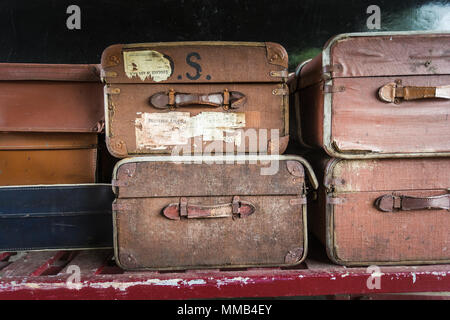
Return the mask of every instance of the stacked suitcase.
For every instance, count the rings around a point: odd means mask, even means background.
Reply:
[[[288,126],[287,53],[280,45],[272,43],[189,42],[185,43],[156,43],[129,45],[114,45],[107,48],[102,54],[102,74],[105,86],[106,139],[109,151],[117,157],[125,158],[115,165],[112,182],[116,199],[113,206],[115,261],[126,270],[169,270],[203,268],[225,268],[271,266],[292,266],[301,263],[306,256],[307,247],[306,198],[307,185],[318,187],[313,173],[306,160],[297,156],[277,156],[285,151],[289,137]]]
[[[449,117],[450,65],[446,45],[450,40],[450,34],[416,33],[371,33],[341,35],[329,40],[320,56],[300,65],[288,82],[288,57],[283,47],[274,43],[233,42],[189,42],[112,45],[103,52],[101,66],[2,64],[0,71],[0,250],[40,250],[114,247],[116,263],[126,270],[172,270],[206,268],[230,268],[298,265],[306,258],[308,247],[308,229],[324,243],[331,261],[344,265],[450,263],[450,157],[450,121]],[[303,145],[296,150],[305,156],[283,155],[290,140]],[[113,161],[105,154],[106,148],[112,156],[122,159],[112,168]],[[310,190],[317,189],[316,196],[307,198]]]
[[[97,165],[99,136],[102,131],[103,118],[102,88],[97,65],[0,64],[0,219],[0,250],[12,251],[92,248],[112,246],[111,217],[110,203],[113,197],[109,184],[96,184],[100,173]]]
[[[309,157],[322,183],[317,198],[309,209],[316,212],[311,217],[311,228],[326,246],[331,261],[345,265],[446,263],[450,261],[449,205],[450,199],[450,120],[449,116],[450,82],[450,67],[448,49],[450,34],[416,33],[363,33],[340,35],[330,40],[319,56],[299,66],[290,81],[292,112],[296,125],[293,136],[302,145],[317,150]]]

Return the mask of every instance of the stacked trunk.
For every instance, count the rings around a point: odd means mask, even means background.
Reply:
[[[288,59],[285,49],[275,43],[186,42],[182,43],[156,43],[129,45],[114,45],[107,48],[102,55],[102,75],[105,82],[106,141],[111,154],[123,158],[114,169],[113,183],[116,199],[113,205],[114,225],[114,242],[116,261],[126,270],[170,270],[200,268],[274,266],[290,266],[300,264],[306,256],[307,246],[306,213],[306,197],[307,183],[317,188],[317,183],[307,162],[301,157],[275,156],[285,151],[289,139],[288,92],[286,83]]]
[[[450,34],[416,33],[372,33],[340,35],[330,40],[319,56],[299,66],[290,80],[292,110],[296,125],[291,136],[300,144],[316,151],[311,152],[312,165],[323,181],[316,201],[310,207],[317,211],[311,224],[313,232],[326,244],[329,257],[337,263],[345,265],[440,263],[450,261],[450,220],[448,214],[450,206],[450,157],[450,85],[450,61],[446,44],[450,44]]]
[[[0,240],[0,250],[28,250],[89,248],[96,247],[112,247],[112,233],[106,231],[111,225],[111,211],[109,207],[112,193],[103,185],[96,184],[99,136],[102,131],[104,118],[102,92],[98,66],[90,65],[4,64],[0,64],[0,193],[2,228]]]

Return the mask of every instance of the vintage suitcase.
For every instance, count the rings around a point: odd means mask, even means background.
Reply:
[[[123,158],[131,155],[155,153],[164,154],[206,154],[227,152],[232,153],[284,153],[288,142],[288,94],[286,85],[288,61],[288,55],[281,45],[273,43],[223,42],[173,42],[124,45],[113,45],[104,50],[102,57],[102,79],[106,82],[105,93],[106,136],[109,151],[116,157]]]
[[[0,132],[0,185],[19,185],[71,183],[91,183],[96,181],[97,157],[97,135],[88,133],[60,133]]]
[[[90,183],[95,182],[98,134],[102,131],[104,124],[103,99],[103,88],[99,74],[99,67],[95,65],[57,65],[35,64],[5,64],[0,64],[0,185],[16,185],[70,183]]]
[[[116,197],[113,207],[115,261],[126,270],[174,270],[181,269],[279,266],[292,266],[301,263],[306,256],[307,246],[306,211],[306,191],[309,186],[317,188],[317,181],[307,162],[302,158],[295,156],[277,156],[227,157],[182,157],[154,156],[129,158],[118,162],[113,173],[113,185]]]
[[[323,183],[319,189],[317,200],[309,202],[308,212],[314,212],[309,219],[310,224],[309,229],[326,244],[328,255],[335,263],[349,266],[354,265],[436,264],[450,262],[450,158],[386,159],[336,159],[324,158],[318,161],[310,159],[319,178]]]
[[[113,247],[112,236],[112,229],[111,206],[114,196],[110,184],[81,184],[77,185],[60,185],[5,187],[0,187],[0,251],[60,250],[76,249],[109,248]]]
[[[310,61],[299,66],[296,71],[296,77],[289,82],[293,112],[297,125],[295,132],[301,130],[296,139],[310,147],[323,147],[330,156],[341,158],[420,157],[450,156],[450,120],[448,116],[450,108],[450,60],[448,50],[450,43],[450,33],[399,32],[397,33],[365,33],[345,34],[334,37],[326,45],[322,53]]]
[[[25,64],[7,63],[0,63],[0,132],[100,132],[104,122],[103,99],[103,89],[99,73],[99,66],[95,65]]]

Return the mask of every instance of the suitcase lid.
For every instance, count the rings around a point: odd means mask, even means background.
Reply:
[[[237,156],[161,156],[128,158],[120,161],[116,164],[113,173],[113,190],[119,198],[199,196],[252,195],[274,195],[299,194],[304,192],[302,188],[305,182],[305,170],[308,177],[308,181],[312,188],[317,189],[318,183],[310,164],[300,156],[273,156],[239,155]],[[276,170],[271,171],[270,166]]]
[[[413,32],[354,33],[338,35],[329,40],[324,49],[322,58],[324,71],[331,73],[332,78],[345,77],[390,76],[450,74],[450,53],[448,47],[444,44],[450,44],[450,32]]]
[[[37,80],[60,81],[100,82],[100,70],[101,66],[96,64],[44,64],[22,63],[0,63],[0,80],[18,81],[22,80],[26,81]]]
[[[302,63],[297,67],[296,74],[301,76],[299,80],[299,87],[303,88],[318,82],[335,78],[362,77],[424,75],[441,75],[450,74],[450,52],[446,44],[450,44],[450,32],[424,31],[409,31],[407,32],[380,32],[352,33],[336,35],[327,41],[321,54],[306,63]]]
[[[281,82],[287,78],[288,56],[286,51],[280,44],[268,42],[221,42],[217,41],[209,42],[199,41],[197,42],[171,42],[128,44],[115,44],[105,49],[101,57],[102,77],[106,83],[214,83]]]
[[[28,132],[25,133],[21,132],[0,132],[0,150],[56,150],[79,149],[96,148],[98,143],[98,135],[95,133],[67,133],[57,132],[49,134],[48,133]]]
[[[324,171],[323,186],[334,193],[349,192],[357,192],[394,191],[421,190],[447,190],[450,192],[450,158],[426,158],[418,159],[382,159],[366,160],[330,159],[322,162],[322,167]]]
[[[111,191],[111,184],[106,184],[99,183],[95,184],[63,184],[41,185],[5,186],[0,186],[0,218],[31,218],[41,216],[47,216],[51,215],[58,216],[94,214],[100,214],[111,213],[111,204],[114,199],[114,195]]]
[[[10,63],[0,63],[0,131],[11,132],[102,132],[104,125],[103,87],[100,77],[100,65],[44,64]]]

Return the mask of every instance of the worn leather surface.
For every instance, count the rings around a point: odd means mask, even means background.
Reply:
[[[409,100],[415,100],[429,98],[436,98],[436,87],[426,87],[408,86],[404,87],[395,83],[389,83],[380,88],[378,94],[380,99],[383,101],[392,103],[393,102],[400,103],[400,99]]]
[[[108,94],[108,134],[106,140],[111,153],[121,159],[128,155],[156,153],[170,154],[175,148],[181,148],[187,154],[194,153],[194,148],[200,149],[204,152],[210,150],[219,152],[229,150],[240,153],[249,152],[270,152],[270,139],[278,133],[279,137],[285,137],[289,134],[288,129],[288,95],[274,95],[273,91],[285,86],[281,83],[272,83],[246,84],[231,83],[229,84],[172,84],[168,85],[162,84],[114,84],[108,85],[111,89],[120,87],[120,94]],[[225,88],[232,92],[240,92],[245,95],[246,99],[237,109],[214,108],[198,105],[172,110],[161,110],[153,107],[149,102],[150,97],[159,92],[167,92],[171,89],[180,92],[187,92],[200,95],[212,92],[223,92]],[[192,121],[194,117],[202,117],[206,115],[206,119],[201,120],[193,133],[194,137],[187,137],[179,132],[190,127],[187,121]],[[151,138],[148,133],[142,135],[143,139],[138,141],[137,132],[146,130],[136,123],[146,116],[154,118],[147,128],[152,132]],[[235,116],[245,119],[245,122],[235,123]],[[251,146],[246,135],[250,137],[256,136]],[[242,130],[241,135],[235,135],[237,130]],[[286,148],[280,148],[279,152],[283,153]],[[219,131],[212,137],[212,131]],[[260,134],[260,129],[267,134]],[[185,137],[190,139],[185,141]]]
[[[449,56],[447,46],[450,42],[450,34],[437,34],[419,35],[398,35],[355,37],[348,37],[341,39],[334,43],[331,49],[331,63],[334,65],[341,65],[332,74],[333,78],[351,77],[427,75],[434,76],[440,74],[448,74],[449,66],[448,62]]]
[[[29,81],[36,80],[59,81],[88,82],[99,82],[101,69],[100,65],[92,64],[44,64],[22,63],[0,63],[0,80],[5,81],[14,81],[25,80]]]
[[[399,210],[407,211],[412,210],[426,210],[437,209],[450,210],[450,193],[445,195],[419,198],[420,197],[411,197],[399,195],[399,196],[388,195],[384,195],[379,198],[375,199],[374,205],[381,211],[387,212],[391,212]]]
[[[230,150],[237,153],[271,152],[270,143],[272,130],[277,130],[280,137],[288,137],[288,92],[285,82],[287,78],[287,54],[282,46],[272,43],[199,42],[179,43],[175,42],[126,45],[119,44],[106,48],[102,55],[102,73],[107,86],[106,90],[108,102],[107,144],[111,153],[120,158],[131,155],[157,153],[169,154],[178,148],[183,149],[181,153],[187,154],[200,153],[194,147],[202,149],[200,152],[208,152],[213,149],[220,153]],[[246,131],[251,135],[256,134],[255,143],[250,147],[244,136]],[[143,117],[152,118],[147,128],[142,128]],[[130,54],[148,54],[142,58],[129,58]],[[198,115],[209,118],[200,120],[189,119]],[[267,130],[267,137],[259,133],[260,129]],[[167,105],[177,108],[167,112]],[[218,114],[201,114],[205,112],[215,112]],[[282,153],[286,150],[280,148],[277,152]],[[186,128],[194,128],[190,132],[186,132]],[[235,117],[239,118],[239,123],[234,122]],[[177,115],[174,111],[186,113]],[[229,92],[229,103],[227,96],[225,92]],[[215,93],[224,93],[223,97]],[[172,97],[169,92],[175,93]]]
[[[302,198],[302,188],[305,181],[303,168],[300,164],[299,172],[294,175],[289,172],[285,161],[279,161],[279,171],[273,175],[261,176],[260,169],[269,165],[255,164],[188,164],[168,162],[145,162],[121,164],[117,172],[117,197],[115,204],[116,259],[124,269],[169,269],[282,265],[299,263],[306,249],[304,241],[304,221],[302,211],[305,205],[295,201]],[[172,220],[163,215],[164,208],[168,208],[172,217],[181,211],[197,213],[203,208],[207,210],[223,208],[227,214],[221,218],[187,219]],[[233,201],[237,195],[241,205],[251,203],[255,209],[252,215],[234,219],[228,214],[233,210]],[[288,253],[292,251],[300,253],[293,257]],[[184,203],[185,209],[178,207]],[[180,198],[186,199],[180,203]]]
[[[258,82],[279,82],[282,77],[272,77],[269,72],[276,71],[286,71],[287,78],[288,56],[286,51],[281,45],[274,43],[263,43],[213,42],[191,42],[134,44],[130,45],[118,44],[107,47],[102,54],[101,63],[106,83],[226,83],[243,82],[247,83]],[[172,68],[170,77],[166,80],[155,82],[150,77],[142,80],[137,77],[130,78],[125,74],[123,53],[136,50],[150,50],[158,52],[170,61]]]
[[[26,133],[2,132],[0,136],[0,185],[66,184],[73,183],[92,183],[96,181],[97,159],[97,133]]]
[[[242,201],[237,197],[233,197],[232,202],[223,204],[212,205],[197,205],[187,204],[187,198],[181,197],[179,203],[174,203],[170,204],[163,209],[162,212],[165,217],[172,220],[179,220],[182,218],[192,219],[207,218],[219,218],[232,217],[233,219],[240,218],[244,218],[254,213],[255,211],[255,206],[248,202]]]
[[[450,244],[450,217],[448,209],[449,201],[448,191],[450,179],[450,158],[430,158],[424,159],[331,160],[324,161],[322,166],[315,167],[315,171],[323,170],[324,182],[317,201],[312,202],[309,211],[316,209],[316,214],[310,216],[311,231],[326,243],[328,254],[333,261],[342,265],[401,264],[420,264],[443,263],[450,261],[450,254],[446,249]],[[385,211],[379,210],[381,204]],[[378,199],[384,199],[382,204]],[[405,210],[399,209],[404,205]],[[406,201],[399,201],[401,197]],[[399,208],[393,210],[394,206]]]
[[[0,104],[0,131],[33,132],[101,132],[104,118],[103,103],[103,87],[95,65],[79,65],[0,64]]]
[[[297,81],[300,97],[295,107],[300,111],[300,119],[301,137],[306,145],[325,148],[331,156],[345,156],[376,157],[398,155],[407,156],[412,153],[428,156],[438,153],[450,153],[450,119],[448,115],[448,100],[431,98],[436,95],[428,88],[446,86],[450,83],[448,53],[445,44],[450,41],[449,34],[428,35],[345,37],[333,43],[331,48],[330,65],[322,66],[322,54],[304,66]],[[386,102],[379,98],[379,91],[382,86],[400,82],[403,89],[395,91],[393,85],[385,86],[381,93]],[[325,110],[324,100],[331,101],[331,110]],[[330,134],[330,141],[323,141],[324,133]],[[396,94],[400,103],[385,103],[394,102]],[[324,122],[324,116],[332,120]],[[312,122],[316,125],[308,127]],[[325,83],[331,79],[332,83]],[[424,97],[428,99],[417,99]]]
[[[165,109],[196,106],[200,105],[205,106],[209,106],[214,108],[237,109],[245,103],[246,99],[245,95],[239,92],[226,90],[222,93],[208,93],[204,94],[186,93],[180,93],[171,91],[167,92],[161,92],[153,94],[150,98],[150,104],[154,107],[160,109]]]

